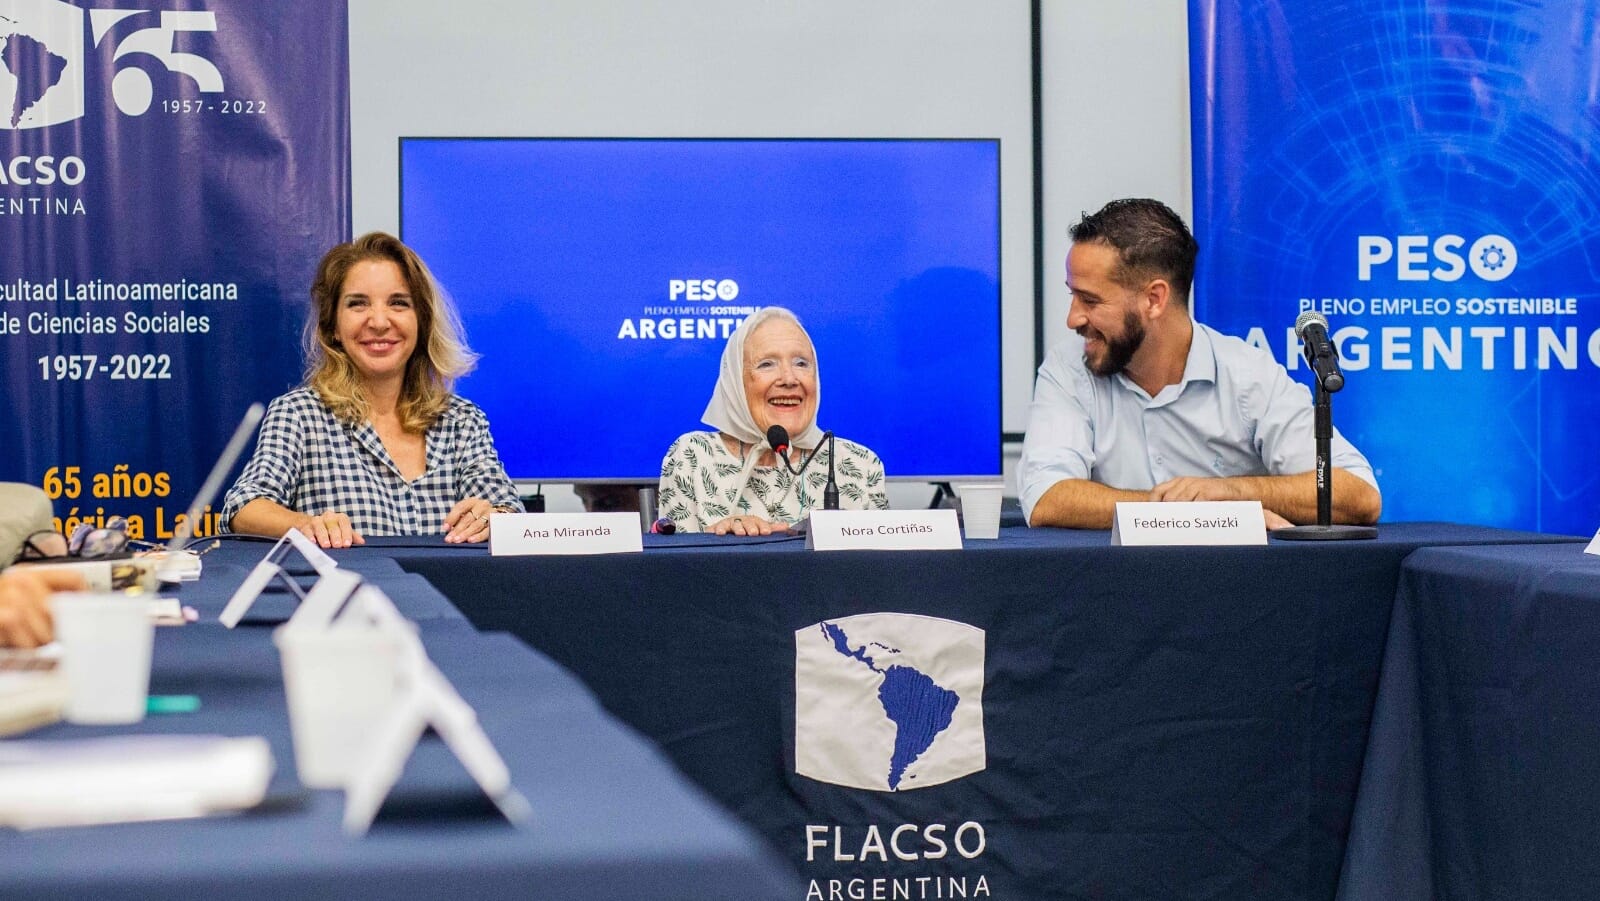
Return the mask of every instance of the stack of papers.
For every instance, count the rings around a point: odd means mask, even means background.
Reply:
[[[268,743],[261,737],[230,738],[218,736],[140,735],[63,741],[21,741],[0,743],[0,825],[23,829],[196,817],[251,808],[263,800],[274,766]]]
[[[53,644],[37,650],[0,650],[0,736],[12,735],[55,722],[61,718],[68,696],[68,688],[63,675],[56,666],[60,656],[60,646]]]
[[[157,550],[141,554],[139,559],[150,561],[155,565],[159,580],[164,583],[171,583],[195,581],[201,577],[203,562],[199,554],[189,551],[170,552],[165,550]]]
[[[30,562],[15,564],[20,567],[25,566],[32,570],[58,570],[74,572],[82,576],[88,590],[100,592],[111,591],[127,591],[154,592],[158,587],[157,561],[143,557],[109,559],[50,558],[42,562]]]

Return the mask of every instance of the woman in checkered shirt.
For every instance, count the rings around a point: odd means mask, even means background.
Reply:
[[[522,506],[495,449],[486,418],[476,405],[452,393],[452,382],[472,369],[476,357],[464,343],[456,313],[418,256],[393,236],[376,232],[331,249],[321,262],[312,289],[312,316],[306,328],[307,376],[305,385],[275,399],[268,408],[254,455],[226,496],[221,517],[231,531],[275,537],[297,528],[326,548],[363,544],[363,535],[443,534],[450,543],[484,541],[492,512],[521,512]]]

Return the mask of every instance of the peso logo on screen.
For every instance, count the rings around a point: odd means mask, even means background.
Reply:
[[[717,300],[730,301],[736,298],[739,292],[738,282],[730,278],[717,279],[707,278],[705,279],[670,279],[668,292],[669,300],[676,301],[683,299],[698,301],[712,301]]]
[[[12,0],[0,14],[0,103],[5,104],[4,128],[15,130],[42,128],[74,121],[85,114],[85,11],[60,0]],[[112,98],[123,115],[141,116],[151,108],[156,86],[145,65],[154,64],[191,79],[199,92],[217,94],[224,90],[222,75],[213,63],[199,54],[174,50],[179,34],[217,31],[213,12],[93,9],[88,11],[93,47],[112,40],[112,59],[119,65],[110,85]],[[159,25],[144,25],[143,18],[111,39],[110,32],[124,21],[159,15]]]
[[[617,340],[690,341],[725,342],[745,318],[759,310],[761,306],[729,305],[740,295],[740,286],[734,279],[725,277],[668,278],[665,304],[644,306],[638,318],[624,318],[618,326]]]
[[[821,622],[796,632],[796,710],[795,733],[796,773],[822,782],[875,791],[896,792],[939,785],[985,769],[986,762],[982,705],[985,633],[981,629],[954,621],[907,614],[877,613]]]

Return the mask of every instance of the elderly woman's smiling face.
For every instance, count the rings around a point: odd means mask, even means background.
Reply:
[[[747,337],[744,346],[744,387],[751,415],[762,434],[773,424],[781,425],[795,438],[812,423],[816,410],[816,369],[814,349],[801,328],[795,322],[782,318],[775,318],[764,322]]]

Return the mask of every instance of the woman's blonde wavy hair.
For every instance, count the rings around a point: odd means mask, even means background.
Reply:
[[[412,297],[418,323],[415,349],[407,364],[397,410],[404,429],[419,434],[435,423],[450,403],[454,381],[473,370],[478,356],[466,345],[457,312],[417,254],[392,235],[374,231],[351,242],[335,246],[321,259],[311,291],[312,309],[305,331],[306,382],[339,419],[356,424],[367,421],[371,412],[363,390],[363,379],[337,338],[338,311],[346,278],[355,264],[368,260],[387,260],[396,263]]]

